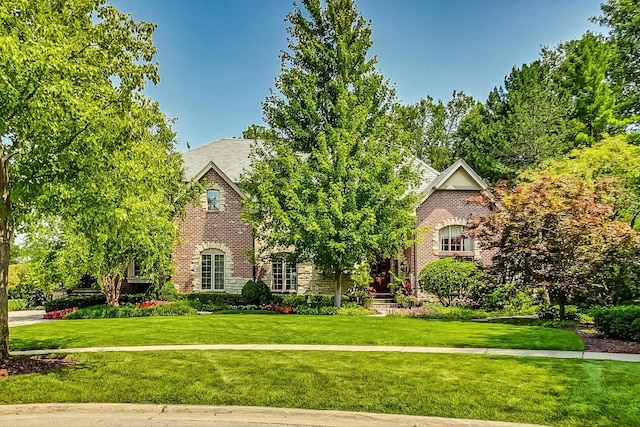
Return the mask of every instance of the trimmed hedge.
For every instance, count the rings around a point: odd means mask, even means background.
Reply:
[[[185,301],[167,304],[146,308],[139,308],[134,305],[126,305],[118,307],[113,307],[105,305],[98,305],[90,307],[86,307],[73,312],[67,315],[64,319],[87,319],[110,318],[148,317],[153,316],[169,316],[196,315],[198,312]]]
[[[233,304],[235,306],[244,305],[242,295],[225,293],[221,292],[222,293],[197,293],[183,294],[180,296],[182,300],[190,301],[191,306],[198,310],[203,310],[203,308],[214,307],[219,307],[222,309]]]
[[[640,305],[628,305],[626,306],[604,307],[597,307],[591,310],[596,328],[600,332],[607,338],[613,338],[640,341]]]
[[[104,295],[98,295],[72,296],[48,301],[44,303],[45,312],[57,311],[75,307],[80,308],[84,308],[104,304],[106,304],[106,299]],[[119,300],[119,304],[139,304],[147,299],[145,294],[121,294]]]
[[[334,307],[334,295],[308,295],[286,294],[273,294],[272,298],[273,304],[284,304],[295,308],[302,307],[310,307],[314,308],[329,307]],[[345,302],[350,302],[351,300],[349,296],[343,294],[342,299]]]

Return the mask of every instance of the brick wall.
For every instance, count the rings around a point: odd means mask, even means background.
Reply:
[[[252,230],[249,224],[239,219],[242,209],[239,195],[225,181],[215,170],[211,169],[200,181],[208,189],[216,189],[220,191],[220,209],[216,211],[206,211],[206,198],[188,206],[185,218],[178,221],[181,237],[180,241],[173,253],[173,259],[176,270],[173,280],[181,292],[199,291],[200,275],[200,253],[203,249],[219,251],[225,254],[225,291],[239,293],[246,281],[253,279],[253,268],[248,259],[246,252],[253,248]]]
[[[418,229],[427,227],[427,231],[419,236],[419,242],[415,245],[416,253],[417,274],[428,263],[436,260],[441,257],[438,231],[443,227],[450,225],[466,225],[466,221],[472,213],[482,215],[490,213],[488,208],[477,204],[467,203],[468,199],[477,195],[478,191],[446,190],[437,190],[422,204],[417,208],[417,225]],[[492,254],[481,250],[476,243],[473,253],[464,253],[483,263],[489,263]],[[406,254],[413,269],[413,248]]]

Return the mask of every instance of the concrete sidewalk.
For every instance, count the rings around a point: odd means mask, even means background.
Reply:
[[[139,405],[135,404],[29,404],[27,405],[0,405],[0,426],[28,426],[69,427],[93,425],[108,426],[202,426],[223,426],[246,427],[269,426],[376,427],[390,426],[487,427],[535,427],[529,424],[519,424],[490,421],[368,413],[277,408],[230,406]]]
[[[229,350],[254,351],[334,351],[357,352],[385,352],[461,354],[497,355],[528,357],[538,357],[595,360],[609,360],[631,362],[640,362],[640,354],[606,353],[575,351],[536,350],[484,348],[417,347],[405,346],[362,346],[340,345],[308,345],[286,344],[200,344],[196,345],[166,345],[99,347],[14,351],[10,354],[14,356],[27,356],[51,354],[89,353],[104,352],[172,351],[182,350],[192,351],[196,350],[203,351]]]

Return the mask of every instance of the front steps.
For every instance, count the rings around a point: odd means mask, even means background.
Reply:
[[[387,314],[390,310],[402,308],[398,303],[396,303],[394,298],[392,294],[378,294],[374,297],[372,305],[371,304],[370,308],[382,314]]]

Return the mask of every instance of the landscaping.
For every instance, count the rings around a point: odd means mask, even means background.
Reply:
[[[10,349],[16,350],[68,348],[106,346],[121,346],[172,344],[246,344],[244,343],[375,345],[457,347],[485,347],[558,350],[584,350],[583,343],[575,333],[559,329],[528,326],[404,318],[359,316],[353,317],[331,316],[268,315],[256,313],[241,313],[192,316],[182,316],[59,321],[11,328]]]
[[[63,402],[115,402],[173,404],[242,405],[360,411],[493,420],[563,426],[597,425],[602,426],[640,425],[640,364],[634,363],[489,356],[382,353],[247,351],[178,351],[170,352],[77,354],[64,359],[75,361],[77,365],[46,373],[14,376],[0,380],[0,404]]]

